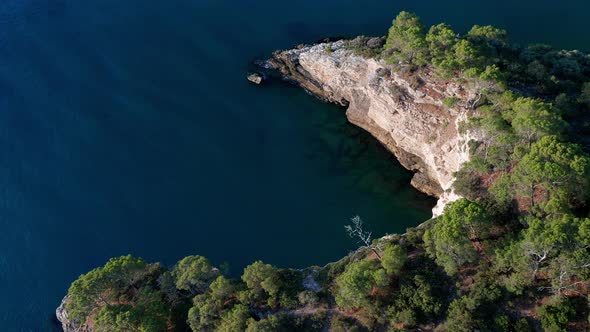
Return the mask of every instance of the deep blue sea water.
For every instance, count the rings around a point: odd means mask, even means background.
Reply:
[[[55,329],[53,313],[70,284],[78,275],[104,263],[110,257],[129,253],[170,265],[187,254],[203,254],[217,264],[228,260],[235,273],[257,258],[281,266],[301,267],[335,260],[356,246],[345,234],[342,226],[351,215],[360,214],[377,235],[399,232],[428,218],[433,201],[408,186],[410,175],[367,134],[347,123],[340,107],[324,104],[296,88],[277,82],[259,88],[243,79],[253,60],[266,57],[273,50],[330,36],[382,35],[400,9],[415,11],[429,24],[446,21],[462,32],[474,24],[493,24],[509,29],[513,41],[521,43],[544,42],[560,47],[590,50],[590,3],[585,0],[487,1],[303,0],[288,2],[264,0],[184,0],[162,1],[138,0],[3,0],[0,4],[0,295],[0,331],[45,331]]]

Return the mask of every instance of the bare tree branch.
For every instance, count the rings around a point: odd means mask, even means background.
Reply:
[[[379,259],[381,259],[381,256],[377,250],[372,244],[372,232],[367,231],[363,229],[363,220],[358,215],[351,218],[352,225],[345,225],[344,227],[348,234],[352,238],[358,238],[359,242],[363,243],[363,246],[369,248],[376,254]]]

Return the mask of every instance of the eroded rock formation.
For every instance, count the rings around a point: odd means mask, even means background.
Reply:
[[[466,137],[459,132],[458,125],[467,115],[469,103],[476,98],[473,93],[456,82],[439,80],[425,70],[418,73],[403,73],[393,70],[386,62],[360,56],[346,47],[345,40],[308,46],[301,46],[295,49],[275,52],[269,61],[270,65],[307,90],[321,98],[347,107],[346,116],[350,122],[365,129],[396,155],[402,165],[415,173],[411,185],[424,192],[440,199],[432,214],[439,215],[446,204],[460,197],[452,192],[453,175],[469,157]],[[457,98],[457,103],[449,108],[442,103],[447,98]]]
[[[61,324],[64,332],[90,332],[94,330],[87,325],[85,324],[78,324],[75,320],[71,320],[68,313],[66,309],[66,305],[69,300],[69,296],[65,296],[60,305],[56,310],[56,317]]]

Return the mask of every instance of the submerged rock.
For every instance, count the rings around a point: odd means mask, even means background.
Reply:
[[[261,84],[263,81],[263,77],[261,74],[257,73],[252,73],[248,75],[247,78],[250,82],[257,84]]]

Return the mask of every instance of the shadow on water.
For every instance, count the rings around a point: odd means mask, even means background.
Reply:
[[[235,275],[256,258],[281,266],[301,267],[334,261],[356,246],[341,227],[355,214],[362,216],[376,236],[402,231],[428,218],[433,201],[409,186],[411,175],[367,133],[347,122],[342,108],[319,101],[285,82],[275,82],[259,88],[244,80],[250,60],[267,56],[274,50],[331,36],[383,35],[399,10],[416,11],[429,25],[444,21],[464,32],[472,24],[494,24],[508,29],[516,42],[550,42],[561,48],[590,46],[590,35],[586,33],[589,2],[580,0],[547,1],[482,1],[448,0],[402,1],[305,0],[293,3],[262,0],[92,1],[58,0],[0,1],[0,185],[0,319],[0,331],[44,331],[55,327],[53,313],[70,284],[78,275],[104,263],[108,258],[129,253],[169,265],[186,255],[202,254],[217,264],[228,260]]]

